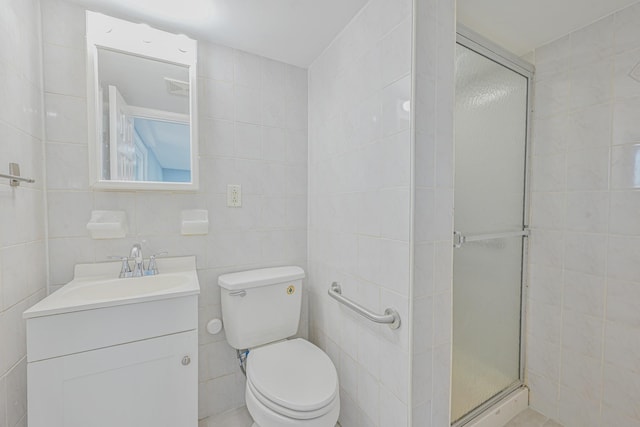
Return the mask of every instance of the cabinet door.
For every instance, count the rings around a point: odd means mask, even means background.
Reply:
[[[28,379],[29,427],[197,427],[197,331],[181,333],[90,351],[28,364]]]

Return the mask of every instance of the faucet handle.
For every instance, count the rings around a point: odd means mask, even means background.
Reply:
[[[169,253],[166,251],[161,251],[150,256],[147,270],[145,271],[145,275],[156,275],[159,273],[156,262],[156,258],[163,255],[167,255]]]
[[[129,257],[125,256],[108,256],[109,259],[116,259],[122,261],[121,272],[120,270],[119,278],[123,278],[128,277],[131,275],[131,269],[129,263]]]

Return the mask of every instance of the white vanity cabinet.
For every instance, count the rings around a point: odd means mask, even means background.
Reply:
[[[122,427],[161,426],[172,427],[197,425],[197,349],[193,344],[197,341],[197,332],[191,331],[127,344],[108,347],[28,364],[29,427]],[[190,363],[183,365],[183,357],[191,357]]]
[[[145,280],[121,279],[129,294],[125,297],[98,301],[94,299],[85,305],[77,304],[80,294],[87,302],[87,286],[103,286],[101,280],[78,278],[26,312],[27,326],[28,412],[29,427],[197,427],[198,396],[197,294],[199,290],[194,264],[193,275],[181,271],[173,276],[195,281],[195,286],[181,284],[171,278],[171,272],[156,280],[160,283],[178,283],[174,287],[160,291],[131,295],[134,286],[149,287]],[[101,289],[95,295],[106,295]]]

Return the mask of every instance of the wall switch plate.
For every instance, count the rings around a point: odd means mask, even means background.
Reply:
[[[241,185],[231,185],[231,184],[227,186],[227,207],[242,207],[242,194]]]

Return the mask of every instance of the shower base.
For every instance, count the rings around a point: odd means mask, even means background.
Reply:
[[[528,408],[529,391],[527,387],[523,386],[510,394],[484,413],[468,423],[463,427],[504,427],[516,416]]]
[[[514,382],[514,377],[509,375],[502,370],[498,369],[467,353],[458,349],[454,349],[452,380],[452,395],[451,410],[452,420],[457,420],[462,418],[466,414],[473,410],[476,406],[489,399],[501,390],[509,388]]]
[[[453,420],[460,420],[452,424],[456,427],[503,427],[513,417],[528,407],[528,389],[524,387],[514,388],[514,377],[507,374],[509,370],[496,368],[462,351],[454,351],[452,379],[452,391],[451,414]],[[496,402],[492,406],[469,421],[469,416],[464,416],[470,412],[477,413],[476,406],[485,399]],[[501,398],[497,396],[491,398],[498,390],[514,389],[514,391]]]

